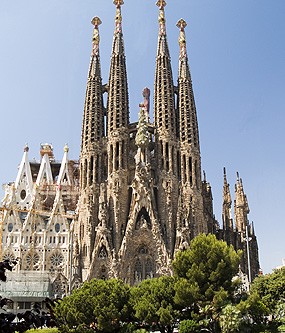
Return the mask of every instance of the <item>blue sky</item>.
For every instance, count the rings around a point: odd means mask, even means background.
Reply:
[[[178,30],[176,22],[183,17],[188,24],[186,31],[188,53],[198,114],[202,160],[202,166],[213,189],[215,215],[221,222],[223,167],[226,166],[233,199],[236,170],[241,174],[251,210],[248,218],[254,222],[259,244],[261,266],[266,273],[280,264],[285,255],[284,181],[285,161],[284,151],[285,135],[284,127],[285,95],[285,0],[167,0],[166,12],[168,41],[172,58],[173,76],[177,80],[178,50]],[[69,145],[71,158],[77,159],[79,155],[82,117],[87,73],[91,49],[92,26],[90,22],[93,16],[99,16],[103,23],[100,27],[101,41],[100,49],[103,80],[107,83],[114,25],[115,7],[111,0],[12,0],[0,0],[0,108],[1,112],[0,151],[0,184],[14,181],[25,143],[30,145],[30,158],[39,159],[39,145],[43,142],[53,143],[56,158],[61,160],[65,143]],[[153,91],[154,70],[158,28],[157,20],[158,10],[154,0],[125,0],[122,10],[129,85],[131,120],[137,120],[138,104],[142,101],[141,90],[147,86]]]

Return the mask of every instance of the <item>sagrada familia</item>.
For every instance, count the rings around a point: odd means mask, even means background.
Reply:
[[[240,269],[252,279],[259,271],[258,246],[253,226],[248,220],[249,208],[242,181],[238,175],[235,187],[234,219],[231,214],[232,201],[225,169],[224,176],[222,223],[218,223],[214,215],[211,187],[204,175],[202,180],[201,160],[197,114],[187,53],[185,32],[186,22],[182,19],[178,20],[179,36],[179,61],[178,84],[174,84],[166,32],[165,1],[159,0],[158,36],[153,97],[153,122],[150,121],[150,89],[143,89],[143,101],[140,105],[138,123],[129,122],[129,102],[127,72],[123,37],[121,7],[124,0],[113,0],[116,7],[115,25],[108,83],[102,82],[99,47],[100,43],[99,31],[100,19],[95,16],[91,22],[94,26],[83,118],[80,161],[70,160],[68,156],[68,146],[64,147],[62,162],[55,161],[51,144],[42,144],[40,151],[41,158],[40,162],[28,160],[29,147],[25,146],[16,181],[6,185],[1,213],[2,259],[20,258],[15,272],[30,274],[45,273],[53,292],[61,295],[67,293],[83,281],[93,278],[106,278],[117,277],[133,285],[145,279],[172,273],[171,262],[176,252],[187,248],[194,237],[201,233],[210,233],[243,251]],[[103,94],[107,94],[107,105],[104,105]]]

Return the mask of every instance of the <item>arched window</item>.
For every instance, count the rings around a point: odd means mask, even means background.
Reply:
[[[145,279],[152,278],[154,277],[155,273],[155,264],[153,258],[149,255],[149,251],[147,246],[145,245],[141,245],[141,246],[137,248],[137,253],[136,260],[134,266],[133,273],[134,283],[136,284],[140,282]]]
[[[143,277],[143,273],[142,264],[139,259],[137,259],[135,264],[134,271],[134,279],[135,283],[139,283],[138,282],[142,281]]]
[[[146,279],[154,277],[153,276],[153,267],[152,262],[149,257],[146,261],[145,266],[145,277]]]

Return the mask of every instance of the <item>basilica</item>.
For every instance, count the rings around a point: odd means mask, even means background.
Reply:
[[[55,160],[52,144],[40,144],[40,161],[29,160],[29,147],[25,145],[16,180],[5,185],[5,192],[0,213],[2,244],[1,253],[2,259],[19,259],[14,274],[18,274],[18,282],[46,279],[45,290],[40,290],[35,294],[26,294],[28,298],[66,294],[86,280],[94,278],[119,278],[132,285],[149,278],[172,274],[171,262],[177,251],[186,249],[194,237],[201,233],[210,233],[243,251],[240,268],[250,281],[259,273],[258,247],[253,225],[248,222],[249,207],[242,180],[238,174],[235,186],[235,197],[233,203],[225,169],[224,178],[222,222],[218,222],[214,216],[211,186],[201,168],[201,158],[196,106],[188,60],[185,30],[187,23],[181,18],[177,23],[179,58],[179,71],[176,85],[173,78],[166,29],[165,0],[158,0],[158,39],[153,96],[153,110],[150,110],[150,88],[144,88],[138,111],[138,121],[132,124],[129,119],[129,101],[126,56],[123,37],[122,10],[123,0],[115,0],[115,24],[108,82],[104,85],[101,73],[99,28],[101,21],[99,17],[94,17],[91,56],[88,74],[82,128],[80,160],[69,160],[69,146],[64,147],[61,161]],[[19,288],[9,296],[15,299],[23,297]],[[104,105],[104,94],[108,102]],[[233,217],[231,213],[232,206],[234,211]]]

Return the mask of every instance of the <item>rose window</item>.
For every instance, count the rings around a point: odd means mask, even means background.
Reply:
[[[26,269],[31,269],[35,268],[38,264],[40,259],[39,255],[36,253],[29,253],[28,255],[27,253],[26,260]]]
[[[6,252],[3,256],[3,261],[5,260],[14,261],[15,259],[15,257],[13,253],[11,252]]]
[[[63,255],[60,253],[54,253],[53,255],[52,253],[51,259],[50,257],[51,263],[52,265],[57,267],[63,263],[64,259]]]

